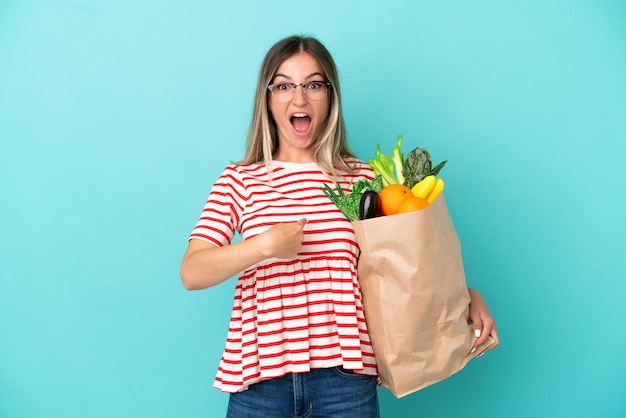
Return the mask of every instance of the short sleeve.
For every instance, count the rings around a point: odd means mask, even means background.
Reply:
[[[212,243],[217,246],[223,246],[231,243],[236,231],[240,230],[243,211],[245,207],[247,193],[240,173],[235,165],[228,165],[214,184],[197,223],[188,239],[201,239]]]

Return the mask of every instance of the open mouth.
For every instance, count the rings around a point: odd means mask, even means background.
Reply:
[[[309,132],[311,125],[311,118],[307,114],[303,113],[296,113],[289,119],[296,133],[301,134],[305,134]]]

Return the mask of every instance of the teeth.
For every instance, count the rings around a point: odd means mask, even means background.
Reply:
[[[295,117],[306,117],[308,116],[304,113],[296,113],[292,116]]]

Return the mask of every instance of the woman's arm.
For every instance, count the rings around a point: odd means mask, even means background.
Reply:
[[[469,310],[469,315],[475,335],[479,336],[471,350],[473,351],[478,347],[486,342],[490,335],[496,342],[482,352],[479,355],[499,345],[499,339],[495,322],[489,311],[485,301],[481,294],[475,290],[470,288],[469,291],[471,299]]]
[[[216,285],[241,272],[251,266],[268,258],[292,258],[296,256],[301,247],[304,236],[303,229],[306,223],[306,219],[302,219],[297,222],[281,223],[256,236],[238,243],[219,247],[205,241],[191,238],[181,264],[180,273],[184,287],[188,290],[195,290],[207,288]]]

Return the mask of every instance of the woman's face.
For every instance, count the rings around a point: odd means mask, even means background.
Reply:
[[[329,114],[331,91],[327,92],[326,96],[320,100],[312,100],[308,99],[301,86],[297,86],[293,97],[288,101],[281,101],[269,93],[269,107],[277,127],[279,145],[275,156],[276,160],[295,162],[314,162],[314,145],[322,132],[322,128]],[[315,58],[307,53],[301,52],[290,57],[279,66],[271,83],[304,83],[312,81],[326,82],[321,66]]]

